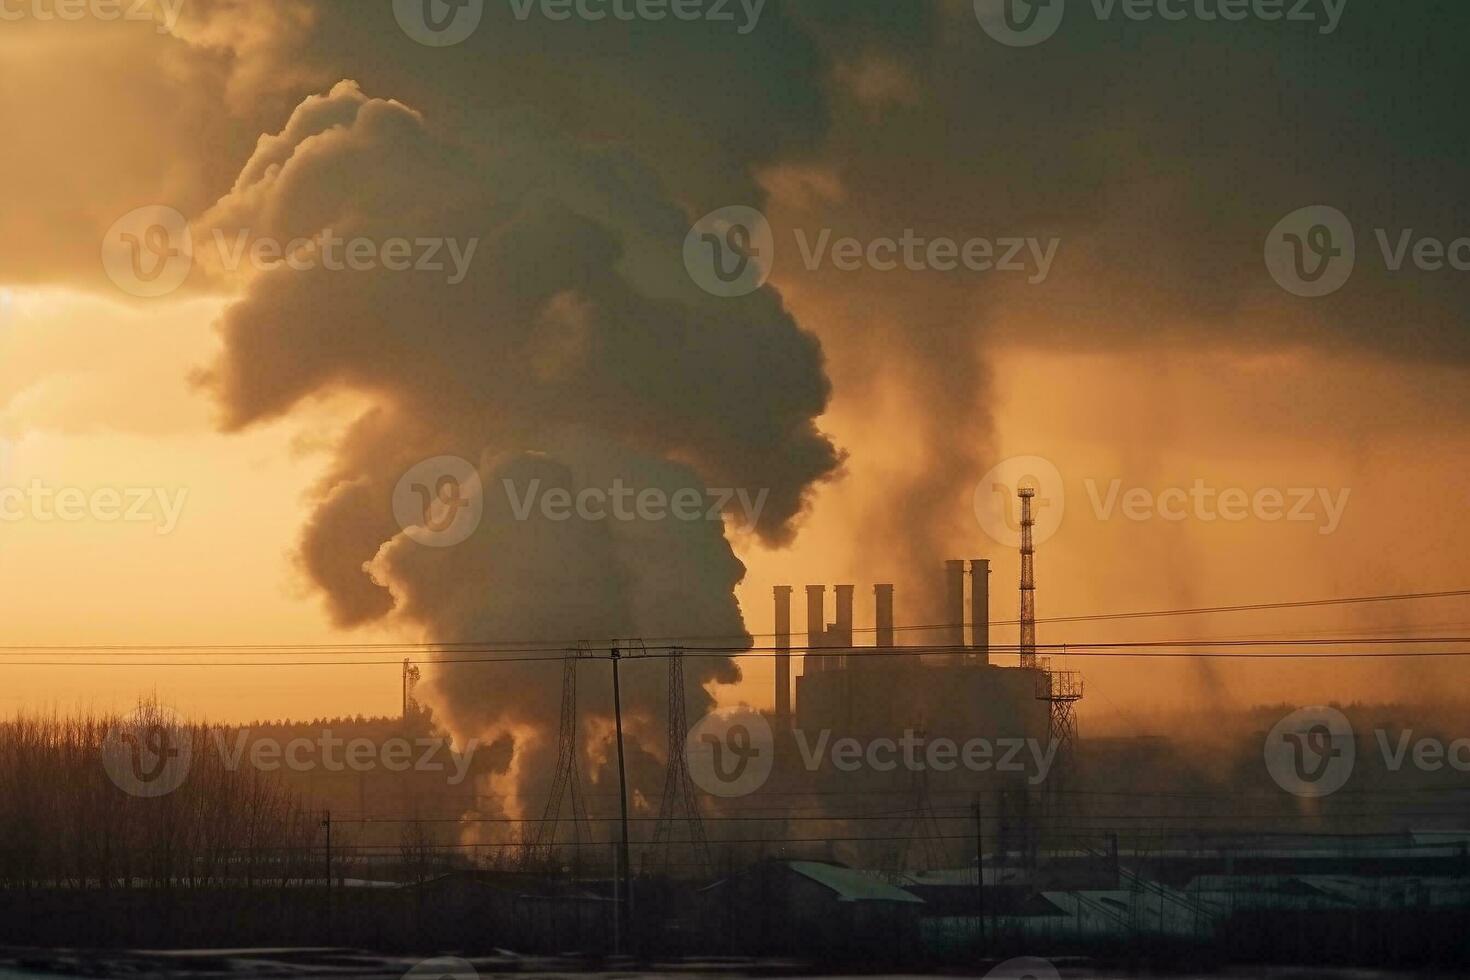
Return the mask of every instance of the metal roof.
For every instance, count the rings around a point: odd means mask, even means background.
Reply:
[[[872,875],[841,866],[811,861],[788,861],[787,865],[792,870],[832,890],[841,902],[880,901],[914,904],[923,904],[923,900],[903,889],[890,884]]]

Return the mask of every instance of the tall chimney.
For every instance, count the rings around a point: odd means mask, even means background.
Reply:
[[[845,648],[851,648],[853,644],[853,616],[855,587],[851,585],[836,585],[835,590],[836,600],[835,645]]]
[[[825,630],[824,607],[826,586],[809,584],[806,588],[807,600],[807,655],[804,668],[806,673],[820,672],[824,666],[822,657],[818,651],[825,645]]]
[[[775,611],[775,714],[780,721],[789,724],[791,713],[791,604],[792,586],[779,585],[774,587]]]
[[[970,565],[971,587],[971,621],[973,658],[982,665],[989,665],[989,644],[988,640],[989,610],[988,578],[990,573],[989,560],[971,560]]]
[[[939,632],[944,637],[943,644],[954,649],[941,659],[946,662],[957,663],[963,662],[964,654],[959,648],[964,647],[964,592],[965,564],[963,560],[947,560],[945,564],[946,580],[945,611],[945,628]]]
[[[893,609],[894,587],[891,583],[874,585],[875,601],[876,647],[894,647],[894,630]]]

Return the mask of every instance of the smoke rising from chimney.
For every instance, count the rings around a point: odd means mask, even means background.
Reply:
[[[205,215],[196,234],[242,230],[274,240],[431,237],[479,243],[462,284],[415,272],[271,268],[253,273],[222,318],[223,354],[202,378],[218,398],[229,431],[281,417],[305,400],[344,390],[367,396],[375,405],[342,437],[299,545],[300,562],[340,625],[394,622],[446,643],[508,639],[605,647],[611,637],[746,635],[733,590],[744,574],[719,521],[554,521],[537,511],[516,513],[508,487],[607,488],[616,482],[673,496],[681,489],[723,486],[770,492],[754,530],[767,543],[785,542],[812,486],[837,470],[840,454],[814,424],[829,397],[819,349],[768,290],[735,302],[707,297],[688,281],[678,252],[689,218],[662,196],[654,179],[621,155],[590,151],[540,126],[509,120],[492,130],[445,137],[403,103],[371,98],[347,80],[298,106],[282,132],[263,138],[231,191]],[[434,687],[443,713],[460,734],[517,736],[513,775],[536,773],[557,722],[559,673],[553,664],[440,665]],[[452,548],[426,548],[407,538],[393,517],[389,499],[400,475],[423,458],[453,454],[474,462],[484,489],[484,518],[470,539]],[[624,690],[635,731],[663,713],[665,675],[651,665],[629,671]],[[729,659],[697,658],[686,673],[691,718],[710,705],[703,685],[737,681],[739,670]],[[589,717],[607,709],[600,682],[584,685]]]

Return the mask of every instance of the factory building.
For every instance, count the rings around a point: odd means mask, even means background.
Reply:
[[[871,644],[857,645],[853,633],[855,585],[835,585],[829,617],[827,585],[806,585],[806,642],[792,643],[792,586],[775,587],[776,661],[773,721],[780,727],[868,738],[894,735],[910,730],[962,741],[973,737],[1047,739],[1051,710],[1046,696],[1051,680],[1043,666],[1001,666],[991,663],[989,643],[989,561],[946,561],[943,579],[945,622],[905,635],[906,645],[896,645],[893,584],[873,585],[874,621]],[[795,679],[794,710],[791,695],[793,649],[804,651],[803,673]]]

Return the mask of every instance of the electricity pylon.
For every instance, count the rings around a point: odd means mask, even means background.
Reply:
[[[686,749],[688,731],[682,649],[670,649],[668,657],[668,751],[664,789],[653,838],[654,858],[666,875],[670,872],[675,844],[687,844],[700,868],[707,872],[710,867],[710,855],[697,795],[689,770]],[[687,840],[679,841],[672,838],[675,821],[681,821],[686,828]]]
[[[562,688],[557,761],[548,802],[529,849],[532,860],[551,863],[563,800],[569,796],[571,805],[572,867],[575,873],[581,867],[584,850],[592,843],[591,830],[582,795],[577,732],[577,667],[580,653],[571,651],[563,661]]]

